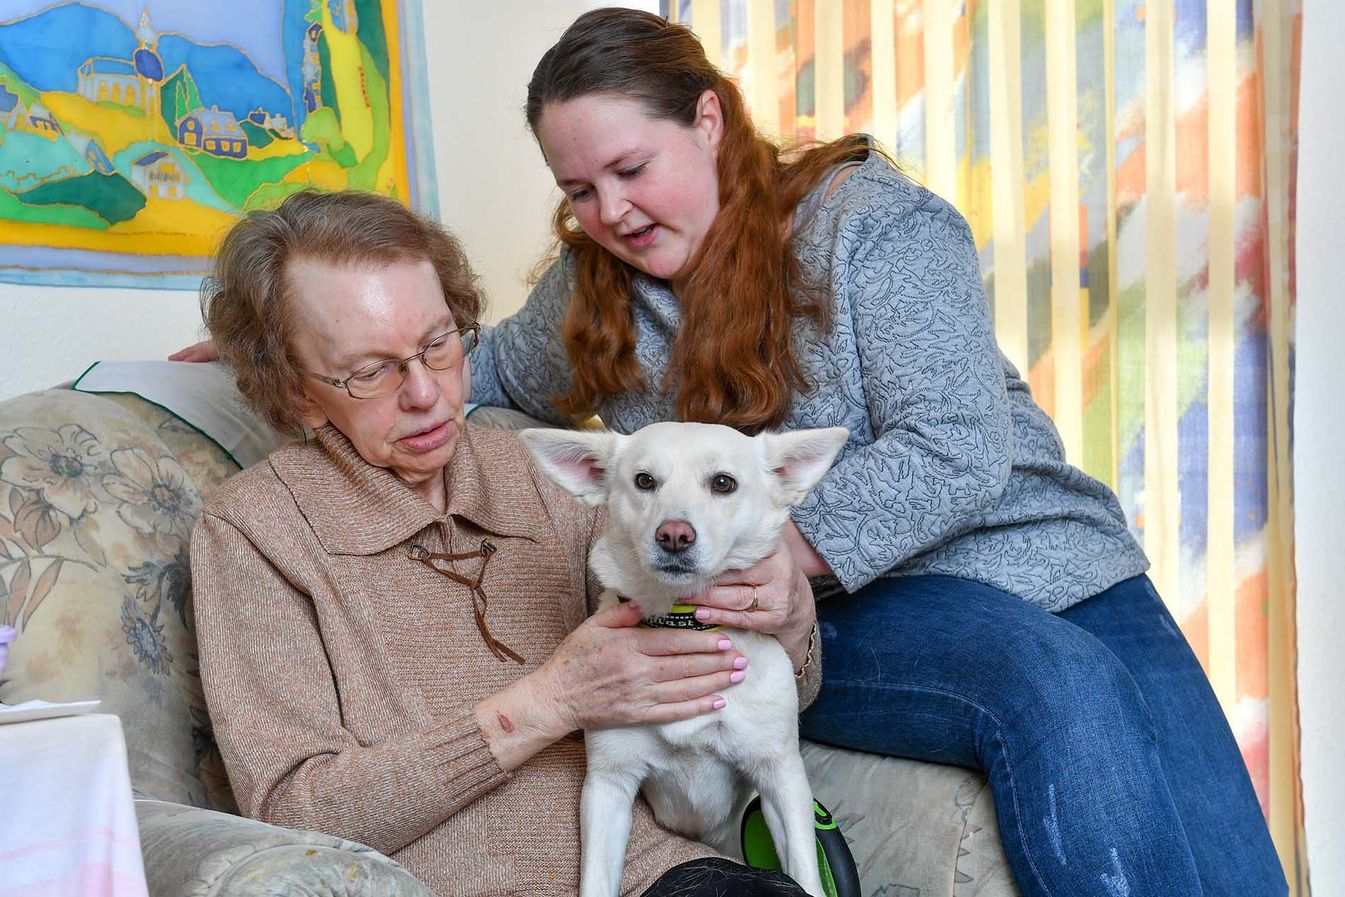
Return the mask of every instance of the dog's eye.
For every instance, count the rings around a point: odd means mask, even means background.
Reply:
[[[711,491],[717,494],[729,494],[735,491],[737,487],[737,483],[734,478],[726,474],[718,474],[713,477],[711,481]]]
[[[634,478],[634,483],[637,489],[644,491],[650,491],[656,488],[657,484],[656,480],[649,474],[645,472],[638,472]]]

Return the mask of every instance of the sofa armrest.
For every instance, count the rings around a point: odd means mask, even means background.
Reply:
[[[266,897],[301,894],[313,897],[434,897],[433,893],[397,863],[369,847],[337,837],[313,832],[287,829],[228,814],[159,801],[139,800],[136,805],[149,897]]]

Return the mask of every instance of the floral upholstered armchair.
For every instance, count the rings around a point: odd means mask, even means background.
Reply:
[[[140,825],[147,880],[152,897],[357,894],[432,897],[428,890],[397,864],[369,848],[331,836],[281,829],[239,817],[212,734],[198,675],[191,612],[188,548],[191,528],[210,492],[239,468],[218,446],[163,410],[135,396],[98,396],[55,388],[0,403],[0,621],[19,628],[0,682],[0,702],[12,704],[36,698],[52,701],[100,698],[100,710],[121,717]]]
[[[135,395],[94,395],[58,387],[0,402],[0,624],[18,628],[0,684],[0,703],[101,699],[100,712],[116,713],[122,720],[151,897],[251,897],[292,894],[433,896],[398,864],[369,848],[329,835],[278,828],[239,817],[213,737],[198,674],[188,551],[191,526],[213,490],[240,468],[220,446],[169,412]],[[984,779],[963,769],[867,756],[804,743],[814,789],[837,815],[859,863],[865,894],[874,897],[1009,897],[1018,893],[1006,868]],[[510,412],[479,408],[471,420],[505,427],[521,424]]]

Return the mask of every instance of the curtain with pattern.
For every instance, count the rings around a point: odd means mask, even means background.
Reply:
[[[1291,454],[1293,351],[1293,207],[1301,0],[664,0],[663,13],[695,30],[713,61],[739,81],[760,130],[786,141],[868,132],[889,150],[907,173],[957,205],[975,234],[1000,344],[1057,424],[1071,461],[1115,488],[1153,565],[1150,574],[1200,657],[1237,735],[1295,895],[1308,893],[1297,722]]]

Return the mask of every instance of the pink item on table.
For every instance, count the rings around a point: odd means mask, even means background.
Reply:
[[[8,651],[9,643],[15,641],[17,637],[17,629],[7,626],[0,626],[0,675],[2,675]]]

